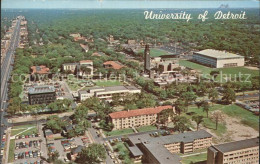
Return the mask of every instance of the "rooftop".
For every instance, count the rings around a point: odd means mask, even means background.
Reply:
[[[43,65],[39,66],[33,66],[31,67],[32,71],[32,74],[48,74],[49,72],[49,68]]]
[[[164,145],[165,144],[180,142],[185,142],[183,143],[192,142],[197,139],[204,138],[212,137],[212,135],[206,131],[204,130],[200,130],[198,131],[191,131],[183,133],[176,134],[164,136],[156,137],[152,137],[147,134],[143,134],[134,136],[130,136],[128,137],[130,141],[134,144],[140,143],[146,141],[153,143],[157,143],[159,142]]]
[[[237,151],[235,150],[245,149],[247,148],[259,146],[259,139],[258,137],[256,138],[249,139],[238,141],[232,142],[218,145],[214,145],[213,147],[218,150],[224,153],[226,152]]]
[[[215,50],[211,49],[207,49],[203,50],[195,53],[198,54],[206,56],[213,58],[223,59],[234,58],[243,58],[245,57],[236,54],[224,51]]]
[[[109,115],[112,119],[123,118],[138,116],[143,115],[155,114],[159,113],[164,110],[167,109],[172,109],[173,107],[169,105],[165,106],[160,106],[153,108],[146,108],[133,110],[127,111],[122,111],[111,113]]]
[[[117,86],[101,87],[93,87],[88,90],[90,92],[105,92],[116,91],[131,90],[140,90],[134,86],[125,86],[121,85],[123,86]],[[85,90],[80,90],[79,92],[80,94],[84,94],[89,93]]]
[[[115,61],[106,61],[108,62],[104,62],[103,65],[107,66],[108,65],[112,67],[114,69],[120,69],[125,66],[120,63],[121,62]]]
[[[71,153],[74,154],[80,153],[85,146],[78,145],[80,146],[77,147],[72,149]]]
[[[29,88],[28,91],[29,94],[33,94],[44,93],[55,92],[55,88],[53,86],[41,85],[43,86],[39,86],[31,87]]]
[[[179,155],[170,153],[171,152],[167,150],[162,144],[158,143],[146,142],[142,142],[142,146],[143,144],[157,160],[159,163],[164,164],[181,164],[181,159]]]
[[[94,61],[90,60],[82,60],[78,62],[81,64],[86,63],[92,63]]]
[[[129,150],[134,157],[140,156],[144,155],[143,154],[137,146],[132,146],[127,148],[129,149]]]

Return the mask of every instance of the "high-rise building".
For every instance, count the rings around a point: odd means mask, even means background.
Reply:
[[[144,59],[145,57],[144,62],[144,72],[148,73],[150,70],[150,52],[149,45],[147,45],[145,46],[144,55]]]

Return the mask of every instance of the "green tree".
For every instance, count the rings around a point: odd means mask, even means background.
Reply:
[[[95,164],[99,163],[104,160],[105,160],[106,156],[106,151],[104,147],[102,146],[104,145],[93,143],[94,144],[90,144],[87,148],[83,148],[77,160],[78,164],[79,163],[85,164],[87,160],[88,164]]]
[[[214,111],[213,111],[211,115],[211,119],[213,119],[215,121],[216,125],[216,131],[218,128],[218,123],[224,121],[224,113],[223,115],[222,111],[218,110]]]
[[[236,96],[234,90],[230,88],[226,88],[224,91],[222,99],[225,103],[230,104],[236,100]]]
[[[177,99],[175,102],[175,108],[176,112],[180,115],[183,111],[184,112],[186,107],[185,106],[185,102],[180,99]]]
[[[174,128],[175,130],[180,132],[183,133],[183,132],[188,130],[190,126],[190,122],[186,117],[182,116],[176,116],[172,118],[172,121],[174,125]]]
[[[209,102],[204,102],[202,105],[203,111],[207,113],[207,118],[208,118],[210,107],[208,103]]]
[[[196,115],[192,117],[192,120],[196,122],[197,128],[197,132],[199,128],[199,126],[203,121],[203,116],[197,115]]]
[[[208,96],[208,98],[211,99],[212,103],[213,106],[213,102],[217,102],[215,101],[218,99],[219,95],[218,91],[214,88],[213,88],[209,91]]]

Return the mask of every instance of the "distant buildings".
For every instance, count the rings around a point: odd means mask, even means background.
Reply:
[[[81,60],[83,61],[79,61],[79,63],[68,63],[62,64],[62,71],[64,72],[68,71],[73,74],[74,74],[74,73],[79,75],[80,76],[93,75],[93,61],[91,60]],[[83,67],[91,69],[90,70],[90,72],[86,72],[83,68]]]
[[[113,86],[109,87],[100,87],[90,88],[90,89],[86,91],[87,90],[82,90],[77,93],[79,93],[79,97],[80,101],[86,100],[87,99],[91,97],[96,97],[102,100],[105,100],[111,102],[112,100],[112,96],[115,94],[120,94],[118,95],[122,96],[128,93],[141,93],[141,90],[133,86]]]
[[[86,52],[88,52],[89,48],[88,45],[82,44],[80,44],[81,48]]]
[[[198,131],[193,131],[182,133],[164,136],[152,137],[148,134],[144,134],[129,136],[129,150],[132,156],[139,155],[135,157],[139,160],[141,155],[143,159],[146,163],[161,164],[180,164],[181,158],[177,153],[189,153],[198,150],[208,148],[212,143],[212,135],[204,130],[200,130]],[[137,150],[139,149],[142,153],[142,154]]]
[[[143,126],[147,125],[151,125],[155,124],[160,121],[160,112],[167,109],[171,109],[175,114],[175,108],[169,105],[167,106],[160,106],[153,108],[147,108],[132,110],[126,111],[122,111],[111,113],[109,115],[110,120],[114,125],[114,130],[123,129],[127,128]]]
[[[207,163],[208,164],[258,164],[259,162],[259,137],[255,138],[243,140],[217,145],[215,145],[208,148]]]
[[[149,45],[147,45],[145,46],[144,55],[144,72],[149,73],[150,73],[150,66],[151,68],[150,63],[150,52]]]
[[[29,88],[28,91],[29,104],[31,105],[38,104],[48,104],[56,100],[56,95],[55,88],[52,86],[48,86],[44,85],[42,86],[37,86]]]
[[[32,66],[31,68],[31,72],[32,76],[34,74],[49,74],[50,72],[49,73],[49,68],[43,65],[39,65],[41,66]]]
[[[124,65],[117,61],[107,61],[103,63],[104,68],[111,68],[117,70],[118,70],[124,67]]]
[[[216,68],[235,67],[240,66],[244,66],[244,57],[242,56],[231,53],[224,51],[220,51],[211,49],[208,49],[197,52],[194,52],[193,56],[193,60],[196,62],[212,67]]]

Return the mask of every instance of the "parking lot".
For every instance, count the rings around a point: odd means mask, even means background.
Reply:
[[[47,163],[40,159],[42,157],[46,159],[47,159],[47,154],[46,141],[44,137],[43,133],[40,129],[39,132],[39,133],[28,135],[19,135],[15,136],[15,144],[14,159],[14,163],[21,164],[38,164],[45,163]]]

